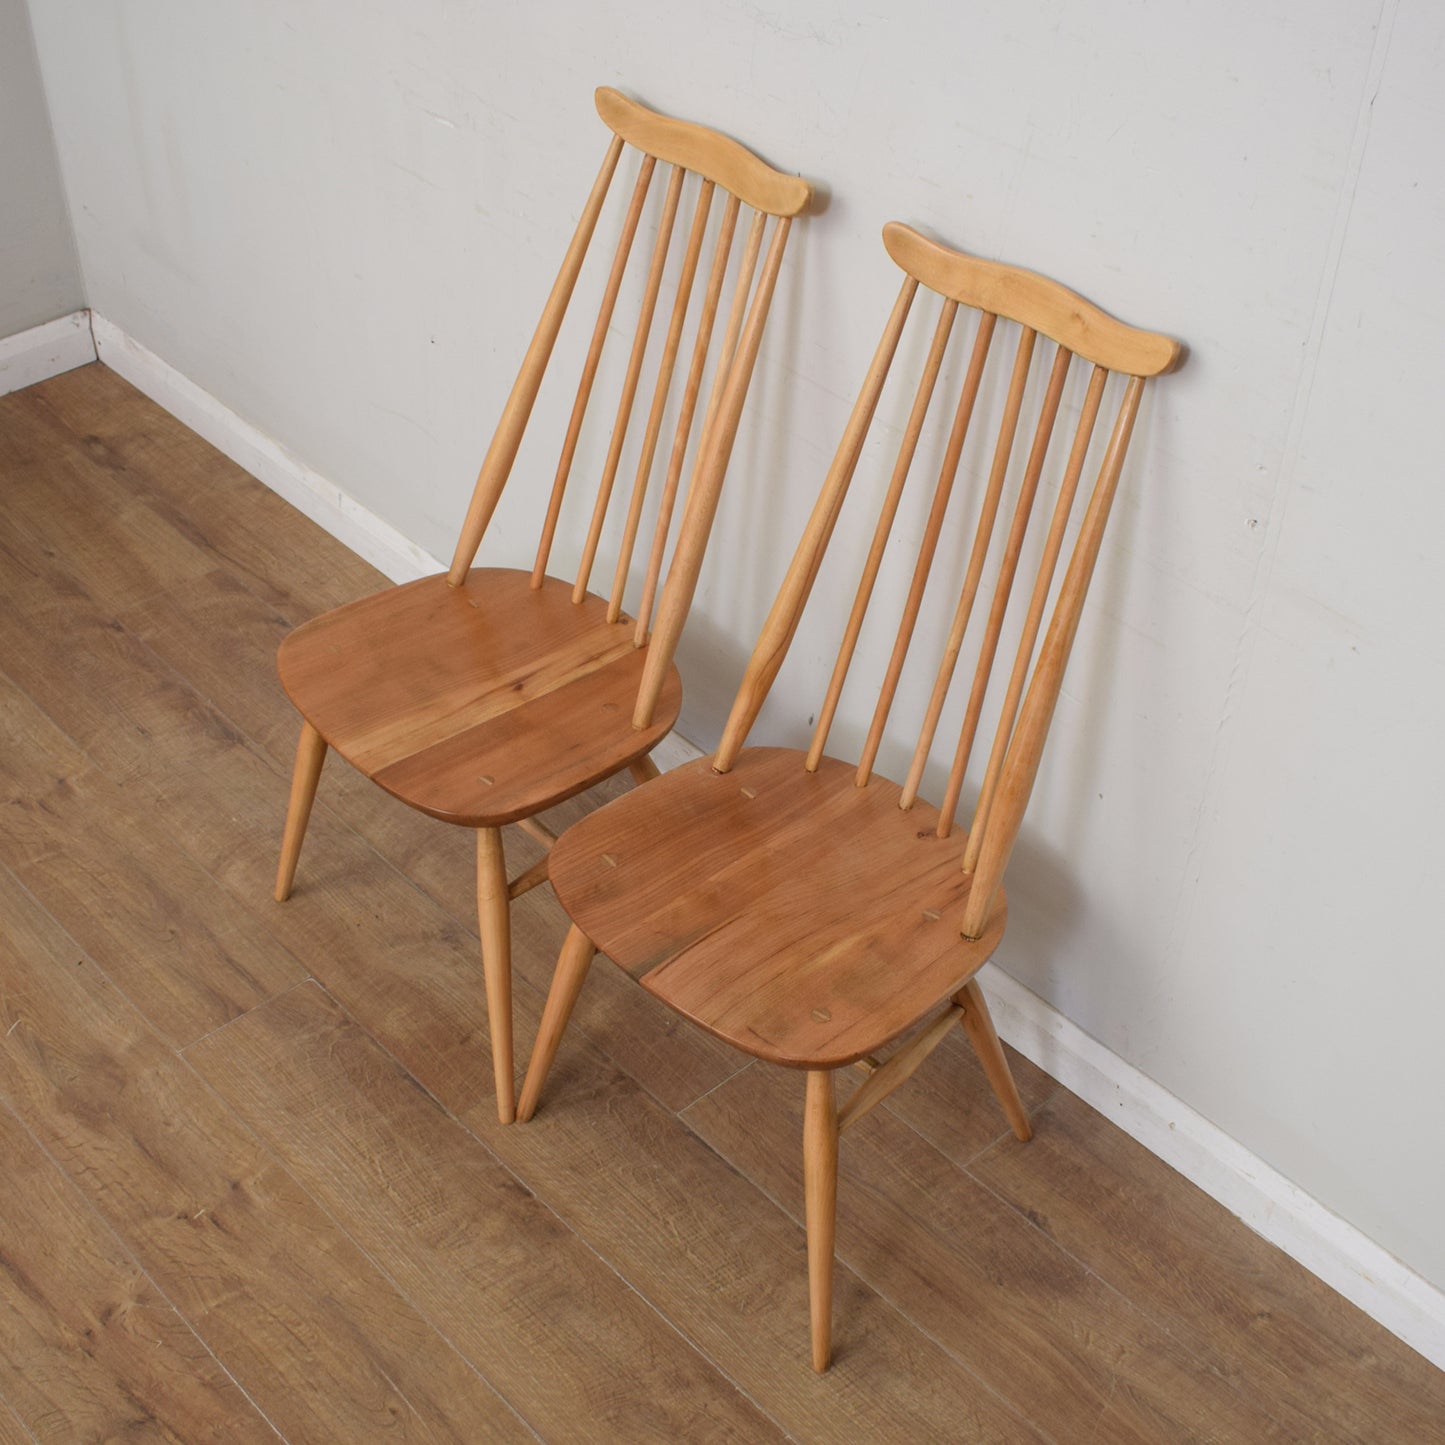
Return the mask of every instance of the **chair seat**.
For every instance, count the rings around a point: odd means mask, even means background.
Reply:
[[[550,857],[550,879],[567,913],[598,947],[655,995],[706,1030],[756,1057],[792,1067],[831,1068],[855,1061],[903,1033],[964,984],[997,947],[1007,916],[1002,891],[982,937],[972,942],[960,934],[971,879],[961,871],[962,839],[936,837],[937,811],[922,802],[901,811],[899,787],[879,776],[858,789],[853,766],[826,757],[815,774],[804,771],[804,755],[789,749],[745,749],[727,775],[714,772],[709,758],[675,770],[589,816],[565,832]]]
[[[281,680],[293,703],[332,748],[387,791],[434,817],[469,826],[494,827],[526,817],[582,791],[645,755],[672,728],[681,702],[680,680],[672,667],[651,726],[634,730],[631,719],[647,651],[634,646],[631,621],[606,622],[607,602],[590,595],[574,605],[569,584],[550,577],[535,591],[525,571],[473,568],[462,587],[452,588],[443,574],[399,586],[338,608],[300,627],[283,642],[277,659]]]

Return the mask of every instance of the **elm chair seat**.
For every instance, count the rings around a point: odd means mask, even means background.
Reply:
[[[838,1068],[871,1054],[916,1024],[965,983],[994,950],[1003,931],[1006,907],[1001,889],[981,938],[959,939],[973,879],[958,868],[957,848],[937,835],[938,811],[921,802],[904,812],[898,787],[880,776],[859,789],[854,766],[828,757],[809,773],[802,752],[749,747],[723,775],[706,758],[675,770],[584,819],[563,834],[551,855],[551,882],[571,919],[607,957],[683,1016],[744,1052],[777,1064],[800,1068]]]
[[[644,729],[628,725],[648,653],[634,645],[632,620],[607,621],[608,602],[591,595],[574,605],[571,585],[548,577],[534,590],[525,571],[473,568],[461,587],[450,587],[443,576],[425,578],[345,605],[296,629],[280,646],[279,675],[292,701],[332,748],[370,779],[405,803],[444,821],[472,827],[495,827],[533,816],[643,758],[673,726],[681,700],[680,679],[671,665],[653,718]]]

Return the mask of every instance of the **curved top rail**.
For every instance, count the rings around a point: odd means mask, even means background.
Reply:
[[[812,189],[803,179],[775,170],[730,137],[699,124],[678,120],[649,109],[609,87],[599,87],[594,96],[599,117],[623,140],[658,159],[684,167],[718,183],[754,209],[781,217],[795,217],[809,204]]]
[[[1061,284],[1027,270],[974,257],[932,241],[905,224],[890,222],[883,229],[884,244],[894,261],[922,284],[959,302],[1010,319],[1046,335],[1075,354],[1108,370],[1146,378],[1168,371],[1180,361],[1183,349],[1173,338],[1131,327],[1112,317]]]

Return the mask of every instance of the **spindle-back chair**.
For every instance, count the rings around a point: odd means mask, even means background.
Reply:
[[[647,755],[674,724],[681,696],[673,655],[689,608],[781,266],[791,221],[809,202],[809,185],[775,170],[719,132],[656,114],[608,88],[596,91],[597,110],[614,134],[479,473],[450,570],[341,607],[300,627],[282,643],[278,664],[283,684],[303,717],[275,894],[287,898],[328,745],[390,793],[433,817],[476,829],[478,910],[498,1112],[504,1123],[514,1114],[509,904],[548,876],[546,859],[508,881],[501,828],[515,821],[549,847],[554,837],[533,815],[626,768],[640,781],[658,772]],[[531,572],[471,565],[509,479],[624,150],[634,153],[636,174],[611,262],[598,276],[601,290]],[[636,256],[640,300],[579,566],[571,582],[548,574],[553,545],[609,332],[623,327],[619,300]],[[608,597],[588,591],[659,311],[667,317]],[[666,459],[650,542],[639,551],[647,493],[662,450]],[[694,460],[664,583],[663,572],[688,452]],[[636,552],[642,565],[637,616],[622,611]],[[690,311],[696,315],[680,395],[673,386]],[[661,206],[648,203],[658,169],[668,172]],[[696,190],[689,225],[678,225],[688,187]],[[655,236],[649,247],[641,238],[649,211]],[[669,446],[662,448],[664,425],[675,414]]]
[[[1181,352],[1174,340],[1126,327],[1051,280],[944,248],[899,224],[884,228],[886,248],[905,273],[901,291],[801,543],[748,665],[716,755],[672,772],[568,829],[552,855],[554,888],[574,922],[560,957],[518,1110],[529,1119],[595,950],[600,949],[683,1016],[754,1057],[806,1071],[804,1153],[814,1368],[830,1361],[831,1289],[838,1136],[909,1077],[954,1024],[962,1024],[1018,1138],[1029,1138],[1029,1123],[974,975],[1001,941],[1007,909],[1001,881],[1023,817],[1147,378],[1172,368]],[[936,292],[938,314],[826,696],[807,752],[743,745],[795,633],[851,481],[917,292]],[[873,771],[950,507],[974,410],[991,360],[1000,362],[997,442],[972,494],[977,522],[909,769],[901,786]],[[851,765],[824,753],[903,492],[931,410],[945,445],[916,560],[860,759]],[[959,838],[954,818],[1013,594],[1026,598],[969,827]],[[965,639],[972,640],[974,664],[939,808],[918,793]],[[1074,359],[1089,368],[1078,380],[1079,419],[1060,469],[1053,508],[1035,508]],[[1055,579],[1107,392],[1122,391],[1092,488],[1061,578]],[[976,312],[955,404],[933,407],[945,355],[965,308]],[[861,1061],[868,1077],[839,1110],[835,1102],[834,1070]],[[1041,543],[1026,551],[1026,530],[1035,510],[1050,512]],[[1023,557],[1039,557],[1027,592],[1015,587]],[[1014,460],[1027,402],[1032,414],[1026,455]],[[916,1030],[883,1064],[876,1051]]]

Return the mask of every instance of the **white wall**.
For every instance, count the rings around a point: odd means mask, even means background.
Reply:
[[[0,0],[0,339],[49,321],[84,306],[83,291],[25,0]]]
[[[1445,1091],[1445,985],[1429,887],[1445,860],[1436,823],[1445,655],[1432,605],[1442,514],[1434,402],[1445,391],[1438,236],[1445,230],[1445,131],[1435,76],[1445,62],[1445,13],[1427,0],[1182,3],[896,0],[884,7],[811,3],[408,4],[34,0],[34,19],[92,306],[418,542],[447,556],[483,445],[604,142],[590,89],[613,82],[662,108],[708,120],[831,189],[831,204],[798,230],[683,666],[691,694],[683,730],[709,742],[824,467],[896,285],[876,233],[890,216],[1062,277],[1120,316],[1183,337],[1192,356],[1149,400],[1044,778],[1010,882],[1015,921],[999,961],[1030,987],[1437,1285],[1445,1286],[1445,1189],[1437,1112]],[[819,695],[831,628],[801,634],[785,694],[763,721],[767,735],[792,738]],[[488,556],[521,557],[537,507],[510,498]],[[850,516],[838,542],[856,553],[865,522]]]

